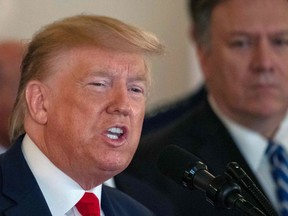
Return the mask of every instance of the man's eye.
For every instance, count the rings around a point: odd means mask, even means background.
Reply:
[[[246,48],[250,47],[252,43],[248,40],[234,40],[229,43],[231,47],[236,48]]]
[[[144,95],[144,96],[146,95],[146,91],[145,87],[137,86],[130,86],[132,87],[128,87],[128,91],[136,95]]]
[[[100,86],[105,86],[105,84],[103,83],[96,83],[93,85]]]
[[[273,45],[277,46],[278,47],[288,46],[288,39],[278,38],[272,40]]]
[[[99,87],[104,86],[105,86],[107,85],[103,82],[91,82],[90,85],[99,86]]]
[[[131,87],[129,90],[136,93],[141,93],[144,91],[140,88],[134,87]]]

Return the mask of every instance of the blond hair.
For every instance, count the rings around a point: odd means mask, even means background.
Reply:
[[[127,52],[137,53],[141,53],[145,55],[160,54],[163,52],[163,46],[159,41],[157,37],[150,33],[139,29],[133,26],[124,23],[116,19],[104,16],[88,15],[80,15],[76,16],[65,18],[46,26],[35,35],[30,43],[26,54],[22,64],[21,79],[15,104],[10,123],[10,139],[13,143],[17,137],[24,133],[24,120],[27,110],[27,105],[25,99],[25,90],[27,83],[31,80],[43,80],[49,76],[49,64],[53,58],[60,52],[67,51],[73,48],[85,46],[93,46],[101,48],[105,48]]]

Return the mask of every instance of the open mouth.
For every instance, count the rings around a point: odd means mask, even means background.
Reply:
[[[113,128],[109,128],[107,131],[106,135],[109,139],[116,140],[121,138],[121,136],[122,138],[125,132],[124,128],[118,127],[111,127]]]

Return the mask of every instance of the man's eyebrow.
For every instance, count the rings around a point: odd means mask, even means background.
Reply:
[[[131,76],[129,79],[129,80],[142,81],[147,81],[148,76],[146,75],[148,74],[140,74],[142,75],[136,74],[135,76]]]
[[[141,82],[145,84],[146,86],[149,82],[148,74],[144,73],[146,74],[136,74],[132,76],[128,77],[128,82]]]
[[[143,82],[147,83],[148,81],[148,74],[145,73],[141,74],[137,73],[135,74],[134,74],[130,76],[128,74],[128,81],[131,82],[135,82],[133,81],[139,82]],[[113,77],[113,73],[102,70],[97,70],[99,71],[93,71],[88,75],[91,77],[97,76],[100,77],[107,78],[111,78]]]
[[[288,29],[286,30],[284,30],[271,33],[271,35],[276,36],[286,36],[287,35],[288,37]]]
[[[228,35],[233,37],[234,35],[235,37],[237,36],[240,37],[238,36],[242,37],[240,36],[245,37],[250,36],[252,34],[252,35],[254,34],[245,31],[232,31],[234,32],[230,32]]]
[[[242,30],[236,30],[229,33],[230,36],[244,36],[244,37],[246,36],[257,35],[257,32],[248,31]],[[271,36],[278,35],[282,36],[288,35],[288,29],[286,30],[282,30],[271,32],[269,33],[268,31],[268,35],[273,35]]]
[[[94,70],[88,75],[94,76],[109,77],[111,76],[111,73],[108,72],[103,70]]]

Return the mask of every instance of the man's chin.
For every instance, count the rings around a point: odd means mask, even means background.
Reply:
[[[114,164],[116,165],[112,165],[106,166],[101,168],[102,170],[103,171],[110,175],[116,175],[120,173],[126,169],[128,165],[122,165],[116,164],[118,165]]]

